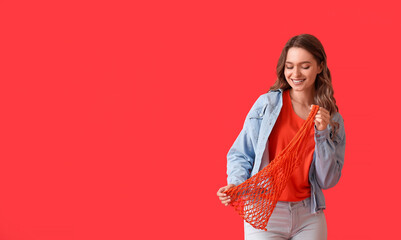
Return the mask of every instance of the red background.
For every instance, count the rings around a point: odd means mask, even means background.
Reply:
[[[299,33],[311,33],[321,40],[326,49],[338,106],[345,121],[347,144],[342,178],[337,186],[325,191],[329,239],[393,239],[398,235],[400,210],[398,189],[400,162],[398,140],[400,130],[398,122],[400,77],[401,19],[395,0],[375,2],[362,1],[134,1],[13,1],[0,0],[0,115],[0,239],[239,239],[243,239],[243,222],[232,208],[221,205],[216,195],[217,189],[226,184],[226,154],[240,131],[246,115],[256,98],[266,92],[275,80],[275,67],[282,48],[289,38]]]

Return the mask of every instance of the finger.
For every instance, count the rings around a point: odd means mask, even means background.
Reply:
[[[318,117],[322,119],[326,122],[329,122],[330,120],[330,116],[331,115],[323,114]]]
[[[228,190],[236,186],[234,184],[230,184],[226,186],[221,189],[225,189],[221,192],[224,193],[228,191]]]
[[[321,124],[323,121],[321,118],[316,118],[315,121]]]
[[[322,111],[318,111],[316,115],[316,117],[318,117],[326,119],[330,119],[330,114],[328,112]]]
[[[319,111],[322,112],[328,112],[328,110],[323,107],[319,107]]]
[[[222,197],[218,199],[222,202],[222,203],[228,200],[230,200],[230,199],[226,197]]]
[[[226,198],[222,198],[221,201],[223,202],[227,202],[231,201],[231,198],[225,197]]]
[[[230,203],[231,201],[231,199],[227,199],[223,200],[220,200],[222,204]]]
[[[231,199],[231,196],[219,196],[219,199],[223,200],[230,199]]]
[[[319,109],[320,112],[325,114],[329,114],[329,111],[326,109],[322,107]]]
[[[330,112],[326,109],[323,108],[321,109],[323,114],[328,115],[330,115]]]
[[[228,190],[229,192],[230,188],[227,188],[227,190],[226,188],[224,192],[223,190],[223,194],[226,194]]]
[[[227,194],[223,192],[226,191],[226,187],[223,187],[219,189],[217,193],[217,196],[226,196]]]
[[[331,117],[330,113],[328,111],[326,114],[325,112],[326,119],[330,119]]]
[[[225,193],[219,192],[218,191],[217,196],[222,197],[227,196],[227,194]]]
[[[220,188],[221,191],[219,192],[223,193],[228,190],[228,187],[227,186]]]
[[[327,112],[329,112],[326,108],[322,107],[320,107],[321,110]]]
[[[325,121],[327,120],[325,119],[321,116],[316,116],[315,119],[316,120],[320,121],[318,122]]]

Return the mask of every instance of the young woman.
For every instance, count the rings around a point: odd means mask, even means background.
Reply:
[[[343,119],[339,112],[334,98],[330,72],[327,66],[327,58],[321,42],[315,37],[309,34],[302,34],[293,37],[287,42],[283,49],[277,65],[277,80],[267,93],[261,95],[256,101],[246,116],[243,128],[227,154],[227,163],[228,185],[218,189],[217,196],[225,206],[230,205],[230,198],[223,192],[243,182],[268,165],[288,144],[302,125],[309,114],[312,104],[320,106],[315,118],[315,126],[309,134],[309,141],[304,145],[300,156],[304,161],[293,173],[270,218],[267,227],[267,231],[256,229],[244,220],[245,239],[250,240],[275,239],[297,239],[320,240],[327,239],[327,228],[325,216],[322,210],[326,208],[322,189],[327,189],[336,185],[340,178],[344,160],[345,144],[345,135]]]

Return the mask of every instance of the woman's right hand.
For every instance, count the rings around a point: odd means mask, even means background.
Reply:
[[[226,186],[222,187],[217,191],[217,195],[219,198],[222,204],[224,204],[226,207],[231,201],[230,196],[227,196],[224,192],[229,189],[233,187],[235,187],[235,185],[233,184],[229,184]]]

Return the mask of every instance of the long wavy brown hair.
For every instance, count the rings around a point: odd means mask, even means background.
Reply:
[[[321,107],[326,108],[329,112],[332,117],[334,113],[339,111],[336,101],[333,95],[334,93],[331,76],[329,69],[327,65],[327,57],[323,46],[319,40],[314,36],[310,34],[301,34],[293,37],[286,43],[282,51],[278,61],[276,69],[277,79],[275,83],[270,87],[270,90],[275,90],[280,89],[286,90],[291,88],[286,79],[284,73],[285,64],[288,51],[291,47],[297,47],[305,49],[313,55],[318,65],[323,63],[323,70],[316,76],[315,87],[315,91],[314,102]],[[336,133],[338,129],[338,123],[334,122],[330,118],[330,125],[333,126],[332,139]]]

